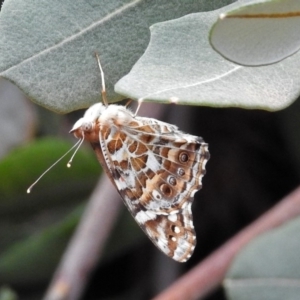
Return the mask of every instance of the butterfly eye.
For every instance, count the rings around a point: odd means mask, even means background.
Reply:
[[[83,123],[82,126],[82,130],[85,132],[90,132],[93,128],[93,127],[91,122],[85,122],[87,123]]]
[[[179,161],[183,163],[187,162],[189,158],[189,155],[185,152],[181,152],[179,155]]]

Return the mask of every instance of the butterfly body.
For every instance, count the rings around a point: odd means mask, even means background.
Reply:
[[[176,126],[150,118],[136,116],[126,107],[112,104],[107,106],[99,103],[89,108],[83,117],[76,122],[71,131],[77,138],[89,141],[96,153],[98,159],[120,194],[126,206],[139,225],[158,248],[176,261],[183,262],[189,259],[195,247],[196,239],[192,218],[191,207],[194,195],[202,186],[201,180],[205,173],[205,165],[209,158],[208,146],[202,138],[181,132]]]

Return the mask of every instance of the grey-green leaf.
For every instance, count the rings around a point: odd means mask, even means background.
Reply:
[[[300,217],[283,226],[259,237],[252,242],[242,250],[233,263],[226,277],[224,284],[229,300],[254,300],[261,299],[266,300],[299,299],[300,291],[300,261],[299,257],[300,239],[298,238],[300,229]]]
[[[289,0],[257,1],[251,1],[251,2],[245,6],[228,12],[220,16],[219,20],[214,25],[211,31],[210,40],[213,47],[226,58],[234,62],[244,65],[250,65],[254,66],[275,63],[293,54],[299,50],[300,46],[300,33],[299,29],[300,23],[300,0]]]
[[[116,92],[135,99],[153,100],[164,103],[174,102],[180,104],[205,105],[216,107],[228,107],[259,108],[269,110],[278,110],[287,107],[298,97],[300,90],[300,54],[298,53],[275,65],[258,67],[242,67],[230,62],[213,50],[209,43],[208,37],[210,29],[221,13],[237,6],[236,3],[231,6],[210,12],[191,14],[175,20],[160,23],[152,26],[150,43],[145,53],[132,69],[130,73],[121,79],[115,86]],[[237,5],[241,5],[241,0]]]
[[[87,107],[100,100],[100,75],[94,55],[95,51],[99,52],[106,77],[107,87],[109,97],[112,102],[125,98],[113,92],[113,86],[119,79],[127,73],[146,48],[149,41],[149,26],[154,23],[179,17],[194,12],[216,8],[233,1],[210,1],[202,0],[198,1],[190,0],[183,1],[169,0],[156,1],[134,0],[114,0],[110,1],[80,0],[51,1],[31,0],[6,0],[3,5],[0,16],[0,75],[15,83],[35,102],[54,111],[64,113],[77,109]]]

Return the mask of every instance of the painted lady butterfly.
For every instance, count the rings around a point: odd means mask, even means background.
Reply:
[[[90,107],[81,119],[76,122],[70,132],[74,134],[77,139],[90,141],[99,161],[121,196],[126,206],[136,221],[153,243],[164,253],[175,260],[181,262],[187,261],[192,255],[196,242],[196,237],[192,219],[191,207],[194,195],[202,186],[201,182],[205,172],[205,166],[209,158],[208,144],[204,142],[202,138],[181,132],[176,126],[150,118],[139,117],[123,106],[108,104],[106,98],[104,76],[98,55],[97,57],[102,77],[102,97],[104,104],[98,103]]]

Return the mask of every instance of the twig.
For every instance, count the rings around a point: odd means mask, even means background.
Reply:
[[[204,260],[174,283],[167,289],[153,299],[154,300],[188,300],[201,299],[215,289],[221,284],[228,269],[232,261],[236,255],[246,244],[259,235],[281,225],[286,222],[300,215],[300,186],[297,189],[287,196],[278,204],[259,218],[259,219],[247,227]]]
[[[115,189],[109,181],[108,177],[104,174],[101,178],[89,201],[88,205],[79,225],[68,247],[54,276],[51,284],[43,300],[56,300],[79,299],[89,278],[91,272],[99,259],[102,249],[114,223],[122,203],[119,195]]]

